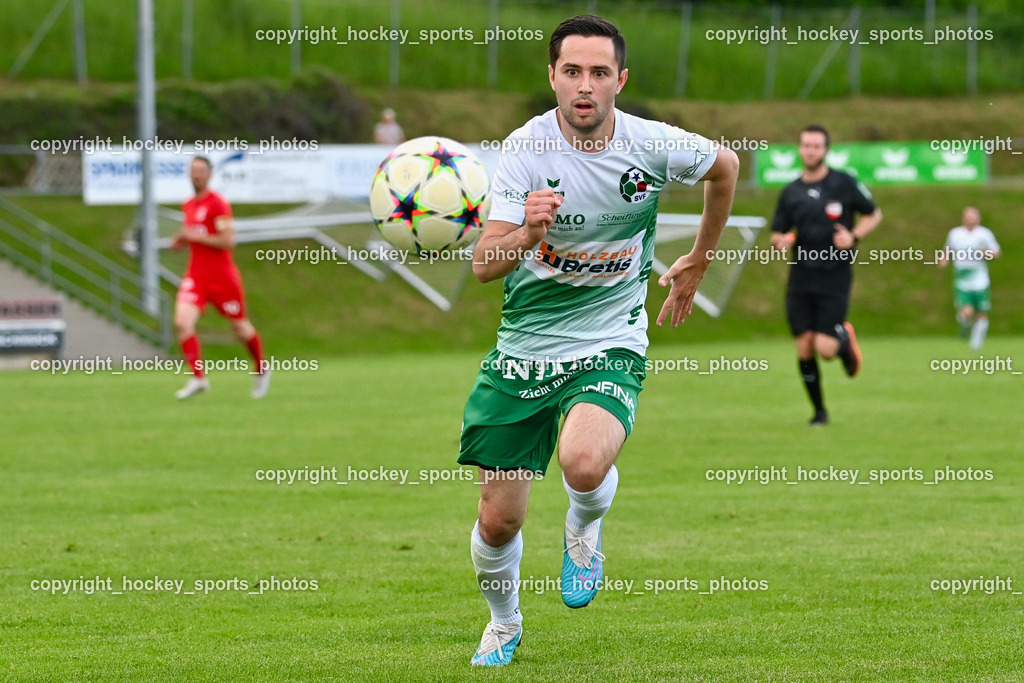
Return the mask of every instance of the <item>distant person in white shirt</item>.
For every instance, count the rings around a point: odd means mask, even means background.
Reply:
[[[976,351],[982,347],[988,328],[988,313],[991,309],[990,284],[987,262],[1000,256],[1000,247],[993,233],[987,228],[980,225],[981,213],[976,207],[968,206],[963,211],[963,224],[950,230],[945,245],[943,254],[938,262],[939,267],[945,267],[952,259],[954,279],[954,303],[962,337],[970,336],[970,347]]]
[[[385,144],[395,146],[405,142],[405,137],[403,129],[397,122],[395,118],[395,113],[393,109],[388,108],[382,111],[381,121],[376,124],[374,128],[374,139],[377,144]]]

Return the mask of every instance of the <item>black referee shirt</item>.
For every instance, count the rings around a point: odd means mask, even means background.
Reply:
[[[785,187],[780,197],[772,223],[772,231],[784,233],[796,227],[796,238],[790,256],[799,266],[814,270],[830,270],[851,267],[852,250],[839,250],[833,245],[834,223],[838,222],[850,230],[855,222],[855,214],[869,214],[875,212],[876,207],[869,191],[851,175],[829,168],[827,175],[817,183],[806,183],[799,177]],[[840,218],[833,220],[826,211],[830,204],[841,210]]]

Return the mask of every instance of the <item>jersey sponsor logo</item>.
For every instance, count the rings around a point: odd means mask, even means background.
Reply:
[[[631,167],[624,172],[621,177],[619,183],[619,188],[620,194],[625,201],[631,203],[638,203],[647,199],[654,187],[654,181],[652,177],[642,169],[635,167]]]
[[[512,189],[506,189],[499,191],[503,198],[511,203],[524,206],[528,196],[530,193],[527,191],[520,192]]]
[[[640,271],[643,233],[627,239],[608,242],[569,242],[549,234],[533,252],[533,258],[523,264],[528,270],[541,279],[552,279],[574,285],[595,286],[610,286],[625,279],[632,279]]]
[[[586,215],[577,213],[579,214],[556,214],[555,219],[555,226],[585,226],[586,220]]]
[[[586,385],[581,388],[582,393],[590,392],[597,393],[614,398],[624,405],[628,409],[629,413],[628,418],[632,427],[636,409],[636,405],[631,395],[619,385],[610,381],[602,381],[592,384]]]
[[[639,245],[612,251],[567,250],[558,252],[547,241],[542,241],[537,256],[539,261],[564,274],[621,275],[628,271],[639,249]]]
[[[559,187],[561,181],[560,177],[555,179],[546,179],[548,187],[554,190],[554,194],[565,196],[565,192],[555,189]]]

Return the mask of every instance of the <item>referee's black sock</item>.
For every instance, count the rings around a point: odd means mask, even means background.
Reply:
[[[825,411],[822,397],[818,363],[815,357],[812,358],[807,360],[799,359],[799,369],[810,399],[818,413]]]

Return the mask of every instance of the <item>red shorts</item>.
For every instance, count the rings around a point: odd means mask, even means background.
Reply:
[[[237,270],[226,272],[214,276],[208,275],[195,277],[190,273],[186,273],[180,284],[176,298],[179,303],[186,303],[196,306],[202,312],[208,303],[212,304],[222,316],[235,320],[246,319],[245,298],[240,275]]]

